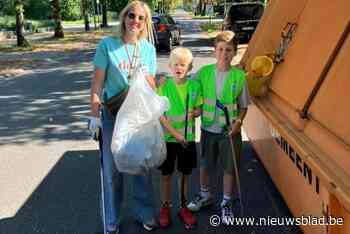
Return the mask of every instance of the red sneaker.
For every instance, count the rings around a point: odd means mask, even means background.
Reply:
[[[159,224],[160,228],[166,228],[170,226],[171,222],[171,211],[169,206],[164,206],[160,208],[159,220]]]
[[[180,219],[184,224],[186,229],[190,229],[194,227],[196,225],[197,221],[195,217],[190,210],[186,207],[181,207],[183,208],[180,208],[178,215]]]

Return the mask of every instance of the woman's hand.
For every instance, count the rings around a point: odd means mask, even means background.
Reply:
[[[200,107],[195,107],[193,113],[194,118],[195,118],[199,117],[202,113],[202,108]]]
[[[158,87],[166,83],[167,79],[166,79],[165,75],[160,75],[158,80],[157,81],[157,87]]]
[[[105,71],[100,69],[95,69],[93,79],[92,77],[91,86],[90,102],[91,112],[91,116],[98,118],[99,118],[100,114],[100,109],[101,103],[100,96],[104,80],[105,76]]]
[[[195,119],[193,118],[196,118],[200,116],[202,111],[201,112],[201,108],[195,108],[194,110],[188,111],[188,121],[191,121]]]
[[[152,88],[153,89],[155,90],[156,88],[156,81],[154,76],[146,76],[146,79],[149,84]]]
[[[99,118],[100,114],[100,112],[101,102],[99,98],[91,98],[94,99],[91,103],[91,111],[90,115],[93,117]]]

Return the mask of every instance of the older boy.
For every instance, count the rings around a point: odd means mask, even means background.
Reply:
[[[196,165],[196,153],[194,125],[194,117],[200,116],[202,101],[199,84],[196,80],[187,80],[187,73],[191,70],[193,57],[189,49],[182,47],[177,47],[170,53],[170,62],[169,66],[172,74],[158,90],[159,95],[168,97],[170,104],[170,108],[160,120],[166,131],[165,137],[167,148],[167,157],[165,162],[160,166],[161,174],[161,190],[162,206],[160,210],[159,223],[161,228],[167,228],[171,223],[171,214],[170,210],[171,204],[171,177],[173,173],[175,165],[175,161],[177,161],[177,169],[181,175],[179,182],[179,190],[181,203],[178,215],[181,220],[187,229],[191,228],[196,224],[196,220],[191,211],[186,206],[188,178],[192,170]]]
[[[203,207],[214,203],[209,188],[209,176],[208,171],[213,169],[219,159],[224,172],[223,183],[223,198],[221,203],[222,213],[222,221],[227,224],[226,220],[233,217],[232,209],[234,198],[233,190],[236,190],[234,167],[234,156],[239,163],[242,140],[240,132],[243,120],[246,114],[249,101],[249,96],[246,84],[245,72],[231,65],[231,62],[237,51],[237,42],[232,31],[223,31],[217,35],[214,43],[215,55],[217,61],[216,64],[205,65],[198,71],[197,78],[201,85],[203,97],[203,109],[201,119],[202,128],[201,141],[202,156],[200,167],[200,192],[191,203],[188,204],[188,208],[193,211],[198,211]],[[229,121],[231,126],[227,126],[226,117],[222,107],[228,108]],[[228,133],[233,140],[235,155],[232,154]]]

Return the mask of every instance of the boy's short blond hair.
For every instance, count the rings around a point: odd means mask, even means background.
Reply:
[[[170,65],[174,64],[176,61],[180,60],[185,61],[188,65],[188,70],[189,72],[192,68],[193,64],[193,57],[192,53],[188,48],[182,47],[177,47],[171,51],[170,56]]]
[[[235,33],[227,30],[228,31],[223,31],[216,35],[214,42],[214,46],[215,46],[220,42],[224,42],[233,46],[234,50],[237,51],[238,46],[238,42],[235,36]]]

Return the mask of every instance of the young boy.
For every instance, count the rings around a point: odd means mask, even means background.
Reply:
[[[202,154],[200,166],[200,192],[193,201],[188,204],[188,208],[192,211],[198,211],[203,207],[207,206],[213,203],[212,195],[209,189],[209,172],[215,169],[218,159],[224,171],[223,184],[223,198],[221,203],[222,213],[222,223],[227,224],[226,220],[233,217],[232,207],[237,195],[232,191],[236,190],[235,179],[234,156],[239,163],[242,140],[240,132],[243,120],[246,114],[249,101],[249,96],[246,84],[245,73],[241,70],[231,65],[231,62],[237,51],[237,42],[232,31],[223,31],[216,36],[214,45],[216,64],[205,65],[200,69],[196,75],[201,87],[203,98],[203,102],[201,120],[201,149]],[[235,155],[232,154],[229,136],[232,137]],[[228,120],[222,107],[228,108]],[[228,127],[227,119],[230,123]]]
[[[186,206],[186,202],[188,187],[188,178],[192,171],[196,166],[196,157],[195,134],[194,127],[195,125],[194,118],[200,115],[201,111],[200,107],[203,101],[201,96],[199,82],[187,79],[187,73],[191,70],[193,57],[189,49],[182,47],[178,47],[171,51],[170,58],[170,62],[169,66],[171,71],[171,76],[166,79],[165,83],[158,88],[158,95],[169,97],[170,105],[170,110],[166,112],[160,119],[165,131],[165,137],[167,149],[167,157],[164,163],[160,166],[161,174],[161,182],[160,180],[162,205],[160,209],[159,222],[161,228],[167,228],[171,223],[171,177],[174,171],[175,161],[177,161],[177,169],[180,173],[179,183],[179,191],[181,204],[178,215],[181,221],[185,224],[185,228],[190,229],[196,224],[196,218]]]

